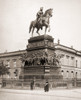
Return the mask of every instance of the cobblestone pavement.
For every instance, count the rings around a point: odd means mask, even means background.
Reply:
[[[81,89],[60,89],[50,90],[49,92],[45,92],[42,90],[31,90],[33,91],[29,90],[21,90],[7,89],[0,89],[0,100],[81,100]]]

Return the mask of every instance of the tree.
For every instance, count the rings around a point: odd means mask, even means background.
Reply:
[[[9,72],[9,67],[8,69],[6,64],[5,66],[2,60],[0,63],[0,76],[4,77],[2,76]]]

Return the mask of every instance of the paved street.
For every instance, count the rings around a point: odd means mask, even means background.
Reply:
[[[45,92],[42,90],[36,90],[30,91],[32,90],[19,90],[5,89],[0,89],[0,100],[81,100],[81,89],[60,89],[50,90],[49,92]]]

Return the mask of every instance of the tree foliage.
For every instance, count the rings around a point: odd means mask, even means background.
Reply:
[[[6,64],[5,66],[2,60],[0,63],[0,76],[3,75],[4,75],[9,72],[9,67],[8,69]]]

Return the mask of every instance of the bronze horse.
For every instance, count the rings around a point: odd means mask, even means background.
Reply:
[[[30,23],[29,32],[29,34],[32,30],[32,36],[33,38],[33,33],[35,28],[37,28],[36,34],[37,33],[39,35],[40,35],[39,30],[41,29],[42,31],[42,27],[46,26],[45,27],[45,35],[48,27],[49,29],[48,31],[50,31],[50,29],[49,20],[51,16],[52,18],[52,10],[54,9],[49,8],[51,9],[46,10],[43,16],[42,17],[42,24],[36,20],[35,20]]]

